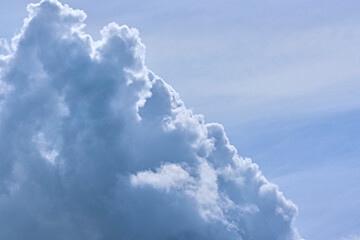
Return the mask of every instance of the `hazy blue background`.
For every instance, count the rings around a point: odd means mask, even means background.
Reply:
[[[192,107],[196,113],[204,114],[208,122],[215,121],[223,124],[231,141],[237,148],[241,156],[249,156],[257,163],[268,178],[278,184],[287,197],[293,200],[300,207],[296,224],[302,236],[307,239],[357,239],[360,235],[360,128],[360,2],[355,0],[343,1],[278,0],[274,1],[187,1],[137,1],[100,1],[68,0],[63,2],[84,10],[88,15],[86,31],[96,36],[104,25],[112,21],[138,28],[147,47],[147,66],[176,88],[188,107]],[[33,1],[16,0],[0,2],[0,36],[8,39],[20,30],[22,20],[26,15],[25,4]]]

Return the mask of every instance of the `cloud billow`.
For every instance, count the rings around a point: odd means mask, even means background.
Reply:
[[[86,14],[82,11],[73,9],[54,0],[47,0],[27,6],[29,14],[20,33],[13,38],[10,45],[1,39],[0,77],[0,239],[67,239],[71,240],[134,239],[301,239],[293,223],[298,208],[285,198],[275,185],[269,183],[251,160],[239,157],[235,148],[230,144],[222,126],[216,123],[205,123],[202,115],[195,114],[185,106],[174,89],[148,69],[145,64],[145,47],[140,41],[138,30],[111,23],[101,31],[101,40],[95,41],[83,31]]]

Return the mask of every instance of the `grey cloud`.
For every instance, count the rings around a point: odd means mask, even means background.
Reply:
[[[54,0],[47,0],[28,6],[29,14],[20,33],[13,38],[11,46],[1,40],[0,75],[0,239],[94,239],[301,239],[293,223],[298,208],[285,198],[276,186],[267,181],[254,163],[239,156],[235,148],[230,144],[222,126],[215,123],[206,123],[203,117],[187,109],[174,89],[148,69],[145,64],[145,48],[136,29],[111,23],[101,31],[102,39],[95,41],[83,31],[86,14]]]

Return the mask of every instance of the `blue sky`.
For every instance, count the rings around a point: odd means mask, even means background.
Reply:
[[[100,39],[100,28],[112,21],[139,29],[142,40],[146,46],[146,64],[157,74],[163,78],[179,92],[186,105],[198,113],[204,114],[206,121],[223,123],[232,144],[236,146],[240,155],[250,157],[258,164],[266,177],[280,186],[285,195],[297,204],[300,212],[295,223],[304,239],[343,239],[360,235],[360,201],[360,158],[360,67],[360,26],[360,1],[209,1],[103,1],[68,0],[63,2],[84,10],[88,15],[86,31]],[[24,6],[31,1],[19,1],[0,2],[0,37],[10,38],[19,31],[26,13]]]

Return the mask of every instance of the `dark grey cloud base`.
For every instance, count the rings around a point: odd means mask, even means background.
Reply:
[[[79,240],[126,239],[301,239],[292,223],[298,210],[293,203],[285,198],[275,185],[269,183],[251,160],[239,157],[235,148],[230,144],[222,126],[215,123],[205,123],[202,115],[198,115],[186,108],[176,92],[144,65],[145,47],[141,42],[137,30],[111,23],[101,31],[102,39],[96,42],[90,36],[83,32],[85,13],[71,8],[54,0],[47,0],[27,6],[29,14],[20,33],[13,38],[11,45],[1,39],[0,74],[0,239],[22,240],[27,239]]]

